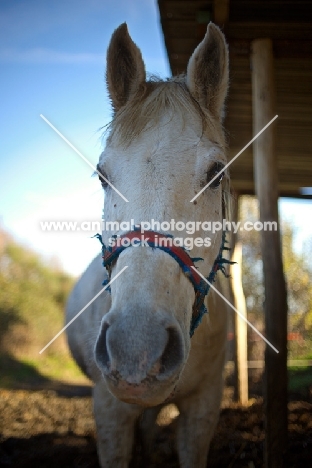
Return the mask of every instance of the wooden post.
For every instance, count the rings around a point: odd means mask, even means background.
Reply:
[[[246,405],[248,402],[248,373],[247,350],[247,323],[236,313],[234,318],[235,328],[235,337],[236,355],[235,359],[237,395],[238,400],[242,405]],[[236,241],[231,259],[231,260],[237,263],[231,266],[231,285],[235,308],[245,317],[247,318],[247,314],[246,303],[242,285],[242,244]]]
[[[281,468],[285,466],[285,454],[287,447],[287,305],[286,290],[281,253],[280,234],[278,227],[277,231],[261,231],[261,240],[265,293],[265,336],[279,350],[278,354],[266,344],[265,358],[264,397],[265,425],[266,433],[264,461],[267,468]],[[255,141],[253,145],[254,153],[254,172],[256,191],[259,200],[260,216],[261,221],[274,221],[278,223],[278,188],[277,165],[274,148],[275,126],[275,121]],[[270,39],[260,39],[252,41],[252,87],[253,109],[253,130],[256,135],[275,115],[275,100],[274,77],[272,43]]]
[[[247,347],[247,324],[238,314],[234,313],[233,319],[234,323],[235,352],[234,359],[234,399],[244,405],[248,404],[248,370]],[[236,309],[247,318],[247,313],[246,302],[242,286],[242,246],[238,239],[238,235],[231,231],[231,250],[232,252],[231,261],[237,262],[229,268],[231,277],[230,286],[231,301]],[[240,203],[240,199],[239,195],[232,192],[233,199],[232,206],[232,221],[237,222],[240,217],[239,209]]]

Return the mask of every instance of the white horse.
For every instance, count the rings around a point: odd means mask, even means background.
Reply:
[[[194,271],[191,257],[201,257],[204,261],[197,263],[199,273],[212,280],[222,241],[222,231],[212,234],[209,243],[198,240],[208,237],[200,221],[221,222],[223,214],[227,175],[220,172],[226,163],[225,140],[222,124],[223,108],[228,86],[228,49],[223,35],[217,26],[209,23],[205,37],[190,57],[186,75],[164,81],[147,79],[140,51],[129,36],[126,24],[122,25],[113,33],[107,55],[107,84],[114,111],[114,115],[105,149],[99,159],[98,170],[106,179],[101,181],[105,191],[104,220],[120,222],[134,219],[137,226],[147,220],[188,222],[195,221],[199,229],[191,235],[179,231],[179,238],[191,238],[195,243],[189,255],[182,247],[157,248],[155,237],[169,239],[167,233],[156,231],[145,232],[140,247],[131,246],[123,249],[108,248],[112,232],[104,230],[102,235],[104,262],[108,270],[107,282],[127,267],[111,285],[111,292],[106,290],[68,327],[68,342],[73,355],[79,365],[94,382],[94,412],[96,421],[98,453],[101,467],[127,467],[131,459],[136,424],[144,410],[155,416],[163,404],[174,403],[180,412],[177,422],[177,449],[181,468],[200,468],[206,466],[209,445],[218,419],[221,396],[226,337],[226,309],[219,298],[211,293],[207,299],[204,280]],[[67,323],[101,290],[105,271],[99,256],[90,265],[76,285],[68,302]],[[126,233],[117,230],[113,233],[132,239],[137,230]],[[211,185],[194,201],[190,202],[209,181]],[[117,188],[130,202],[125,202],[110,184]],[[207,305],[208,312],[194,331]],[[178,236],[170,227],[171,240]]]

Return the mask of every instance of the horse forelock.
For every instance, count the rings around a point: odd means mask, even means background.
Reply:
[[[200,121],[202,126],[202,136],[205,135],[211,140],[218,143],[222,147],[226,146],[224,131],[221,123],[217,120],[193,98],[188,89],[186,83],[185,75],[181,75],[168,80],[161,80],[153,76],[141,86],[135,96],[126,103],[113,117],[112,121],[107,127],[106,131],[109,130],[108,142],[114,137],[118,138],[118,143],[123,147],[127,147],[145,130],[154,128],[160,121],[165,111],[171,113],[171,115],[180,114],[184,126],[188,121],[196,119]]]

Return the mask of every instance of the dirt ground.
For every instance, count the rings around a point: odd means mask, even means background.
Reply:
[[[95,429],[92,414],[92,404],[89,388],[74,388],[67,390],[0,390],[0,467],[47,467],[85,468],[98,467],[95,442]],[[228,401],[224,401],[219,424],[211,446],[208,464],[209,468],[255,468],[262,467],[264,432],[263,427],[262,400],[257,397],[249,407],[242,408]],[[285,467],[308,468],[312,466],[312,404],[304,401],[291,401],[289,405],[289,447]],[[171,426],[160,428],[152,458],[148,463],[142,460],[140,446],[137,446],[132,466],[178,468],[177,456],[172,452],[173,440],[173,430]]]

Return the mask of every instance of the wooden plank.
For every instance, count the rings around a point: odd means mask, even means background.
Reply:
[[[307,20],[311,19],[311,4],[310,0],[235,0],[231,0],[231,4],[230,21],[254,21],[261,22],[272,21],[273,18],[277,24],[287,22]]]
[[[266,438],[264,462],[267,468],[281,468],[285,466],[285,455],[287,448],[287,308],[286,291],[281,254],[280,231],[261,231],[261,245],[263,264],[265,295],[265,330],[266,338],[280,351],[276,353],[270,346],[266,345],[265,358],[264,397]],[[275,126],[273,123],[267,130],[258,137],[253,144],[254,154],[254,168],[256,192],[259,200],[260,214],[260,221],[278,221],[278,189],[277,166],[275,151]],[[272,43],[271,39],[259,39],[252,42],[253,133],[257,134],[275,115],[274,67],[273,62]]]
[[[312,57],[312,39],[307,39],[307,38],[299,40],[293,38],[292,40],[280,39],[275,39],[273,44],[274,56],[276,59],[292,58],[296,60],[301,59],[308,59]],[[230,55],[230,60],[240,57],[244,56],[249,58],[250,52],[250,47],[252,38],[246,39],[234,39],[228,38],[229,47]],[[278,28],[278,24],[276,27]]]
[[[229,18],[229,0],[214,0],[213,3],[213,16],[214,22],[218,25],[223,28],[226,28]]]
[[[294,21],[278,23],[275,21],[266,22],[250,21],[246,21],[232,22],[230,17],[230,20],[227,30],[227,36],[230,42],[237,39],[241,40],[246,39],[254,40],[257,36],[268,37],[273,40],[296,41],[300,40],[304,41],[312,39],[311,22],[294,22]]]

